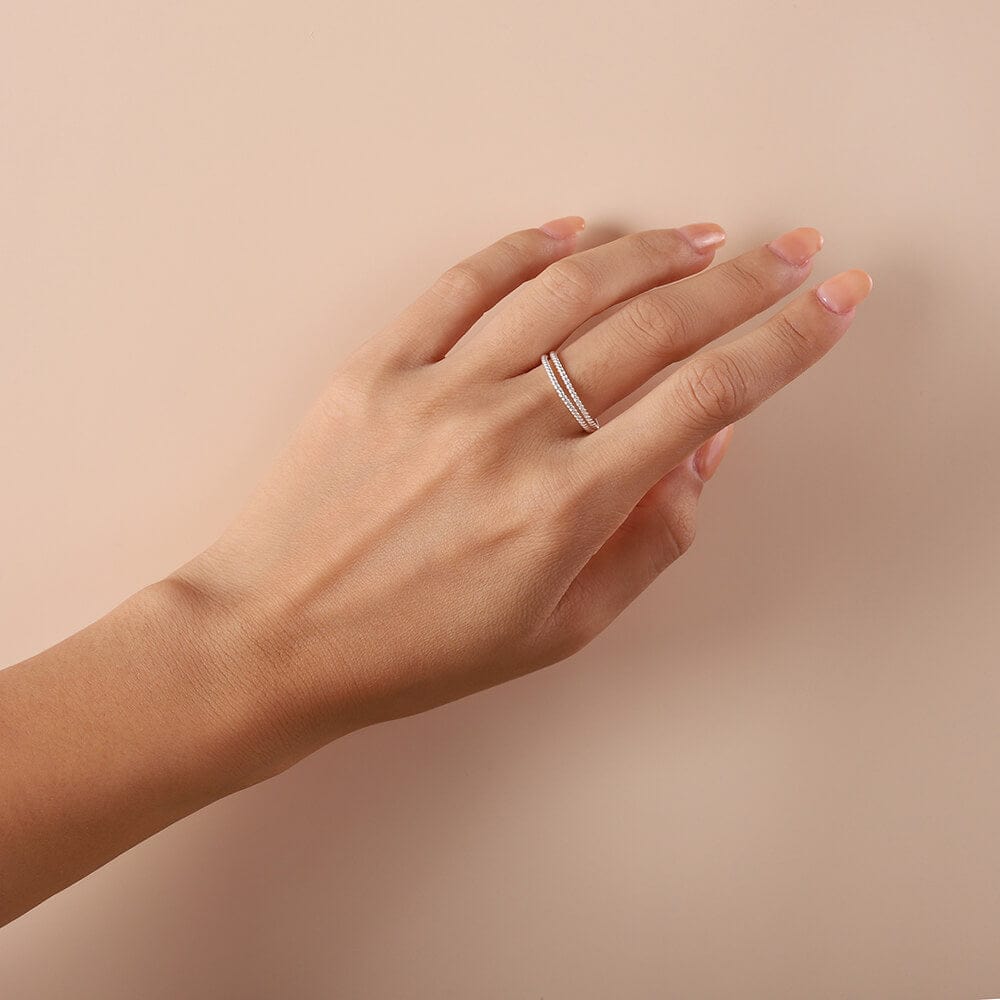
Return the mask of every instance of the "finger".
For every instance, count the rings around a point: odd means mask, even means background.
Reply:
[[[545,224],[541,227],[514,232],[448,268],[409,306],[405,309],[391,326],[393,343],[385,346],[385,350],[397,360],[413,364],[430,363],[441,359],[478,320],[513,290],[574,249],[576,237],[586,224],[580,216],[569,216]]]
[[[633,495],[641,495],[665,468],[670,468],[708,435],[741,418],[820,359],[850,327],[857,305],[867,297],[872,287],[872,278],[862,270],[847,270],[798,297],[768,321],[730,343],[709,348],[693,358],[627,410],[579,443],[578,454],[599,482],[613,482]]]
[[[562,361],[589,410],[599,413],[623,399],[667,365],[684,358],[778,302],[805,281],[810,272],[812,259],[822,246],[823,238],[815,228],[799,228],[681,283],[653,289],[635,297],[561,351]]]
[[[694,453],[654,485],[643,497],[622,524],[588,562],[563,597],[553,616],[553,626],[570,636],[591,637],[601,631],[663,571],[686,551],[694,541],[697,504],[704,484],[713,476],[728,449],[734,429],[730,425],[713,436]]]
[[[477,361],[501,377],[522,374],[538,365],[540,355],[560,345],[576,328],[610,307],[652,287],[694,274],[711,264],[716,248],[725,241],[725,231],[715,224],[701,223],[674,229],[661,229],[634,233],[562,259],[525,284],[500,313],[488,322],[482,336],[468,347],[477,353]]]

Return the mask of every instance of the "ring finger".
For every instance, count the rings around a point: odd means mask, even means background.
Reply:
[[[633,392],[664,367],[682,359],[776,303],[803,282],[810,274],[812,258],[822,245],[822,236],[816,229],[798,228],[746,253],[678,283],[642,292],[560,351],[562,361],[584,403],[595,414],[605,410]],[[567,429],[574,430],[571,416],[553,407],[554,418],[567,421]],[[526,375],[545,382],[546,376],[537,370]]]

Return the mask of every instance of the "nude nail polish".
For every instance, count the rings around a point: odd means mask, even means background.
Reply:
[[[817,297],[826,309],[835,314],[846,314],[869,295],[873,287],[873,280],[867,272],[859,269],[852,269],[837,274],[820,284],[816,289]]]
[[[557,240],[565,240],[576,235],[584,229],[586,222],[581,216],[569,216],[553,220],[542,225],[538,228],[547,235]]]
[[[696,452],[694,461],[695,469],[701,479],[706,483],[715,474],[725,455],[731,442],[734,430],[734,425],[729,425],[722,430],[718,432]]]
[[[682,226],[677,231],[696,251],[701,252],[722,245],[726,239],[725,229],[713,223],[699,223]]]
[[[819,231],[811,227],[802,227],[786,232],[766,245],[776,255],[787,263],[798,268],[804,265],[823,247],[823,237]]]

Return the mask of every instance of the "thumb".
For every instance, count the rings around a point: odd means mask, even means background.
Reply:
[[[704,483],[714,475],[728,450],[733,434],[733,425],[729,425],[702,444],[688,459],[673,469],[649,490],[619,527],[589,560],[564,595],[553,617],[567,626],[572,634],[598,634],[666,568],[688,549],[694,539],[696,508]]]

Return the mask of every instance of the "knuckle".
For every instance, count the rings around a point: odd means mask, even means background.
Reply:
[[[664,528],[661,547],[655,553],[658,563],[657,570],[661,571],[691,548],[696,536],[696,523],[694,517],[687,512],[674,510],[663,514]]]
[[[816,344],[815,339],[805,324],[799,319],[793,316],[786,310],[773,317],[772,322],[773,328],[781,343],[787,346],[797,361],[805,363],[812,359],[816,354]]]
[[[648,230],[632,234],[627,238],[634,250],[652,263],[662,267],[667,255],[676,252],[680,238],[674,230]]]
[[[737,365],[725,355],[719,354],[713,357],[706,356],[691,362],[681,374],[681,390],[691,413],[698,425],[714,426],[727,421],[741,410],[747,395],[745,380],[743,374]]]
[[[377,422],[383,419],[382,402],[395,386],[396,374],[379,363],[360,364],[348,362],[334,375],[317,398],[316,405],[321,413],[336,425],[356,426],[365,421]]]
[[[629,519],[621,526],[625,530],[631,530],[639,534],[642,544],[642,552],[648,564],[648,575],[650,579],[660,574],[690,548],[695,539],[696,525],[693,511],[655,504],[653,508],[654,530],[650,531],[649,523],[633,523]]]
[[[532,262],[538,259],[540,251],[536,238],[538,230],[528,230],[509,235],[499,240],[493,247],[494,255],[502,262],[505,270],[519,272],[530,266]]]
[[[544,270],[538,277],[539,286],[545,294],[563,305],[580,306],[588,304],[594,298],[597,288],[597,280],[591,269],[576,259],[568,258],[557,262]]]
[[[623,311],[624,331],[635,349],[658,360],[669,354],[671,346],[681,338],[684,322],[678,310],[664,296],[639,295]]]
[[[765,299],[771,288],[761,272],[741,258],[735,258],[719,269],[733,284],[740,295],[755,300]]]
[[[451,300],[477,299],[486,294],[492,285],[489,276],[478,266],[468,261],[462,261],[448,268],[437,279],[434,285],[435,291],[444,298]]]

